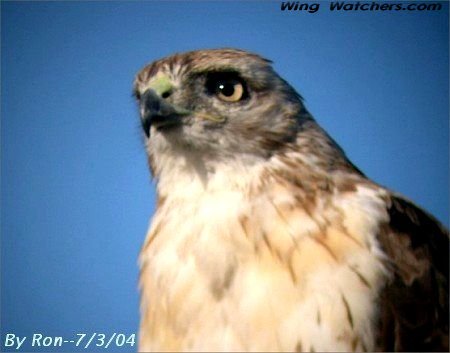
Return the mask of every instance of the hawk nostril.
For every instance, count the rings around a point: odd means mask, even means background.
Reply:
[[[171,96],[172,92],[170,91],[165,91],[167,92],[163,92],[161,96],[164,100],[165,99]]]

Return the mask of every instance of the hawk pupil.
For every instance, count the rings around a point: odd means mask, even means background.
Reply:
[[[228,96],[232,96],[234,92],[234,85],[233,85],[229,83],[219,83],[218,87],[220,91],[221,91],[223,95]]]

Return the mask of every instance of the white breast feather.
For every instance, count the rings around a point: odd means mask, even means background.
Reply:
[[[373,326],[376,319],[376,302],[378,294],[389,276],[383,264],[384,255],[375,237],[379,222],[386,219],[382,198],[384,190],[360,186],[357,191],[333,195],[334,210],[326,208],[316,210],[318,221],[299,208],[292,210],[287,206],[296,204],[292,194],[281,186],[261,191],[260,197],[248,197],[249,184],[258,179],[264,166],[256,164],[250,169],[239,166],[217,168],[213,178],[206,181],[184,172],[183,166],[175,164],[164,177],[159,191],[167,197],[154,219],[146,241],[151,243],[141,254],[143,298],[140,351],[180,350],[187,351],[291,351],[296,350],[335,351],[374,350]],[[314,239],[322,234],[321,224],[328,224],[326,243],[339,255],[339,261],[334,260],[323,246]],[[343,234],[341,228],[332,226],[342,220],[350,238]],[[243,228],[243,219],[247,219],[248,229]],[[278,205],[286,217],[279,214]]]

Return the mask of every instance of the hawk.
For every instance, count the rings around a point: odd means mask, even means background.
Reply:
[[[349,161],[343,151],[315,121],[304,105],[301,96],[271,68],[271,62],[255,54],[235,49],[213,49],[176,54],[145,66],[135,77],[134,90],[138,102],[150,169],[157,185],[157,208],[140,255],[141,317],[139,351],[448,351],[448,302],[449,242],[448,231],[432,216],[405,198],[371,181]]]

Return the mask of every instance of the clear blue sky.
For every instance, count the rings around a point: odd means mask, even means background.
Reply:
[[[336,13],[328,11],[326,2],[321,2],[321,8],[317,13],[280,12],[280,2],[33,2],[3,2],[1,6],[1,303],[2,345],[7,331],[28,337],[37,332],[70,338],[79,332],[134,333],[138,327],[137,256],[154,208],[154,189],[147,168],[137,110],[131,95],[133,76],[145,63],[178,51],[229,46],[251,50],[273,60],[276,70],[305,97],[307,106],[319,122],[341,145],[355,164],[376,181],[406,195],[448,224],[449,201],[449,69],[448,6],[437,12],[368,12]],[[74,351],[75,347],[68,345],[53,351]],[[39,350],[32,347],[25,342],[26,351]]]

